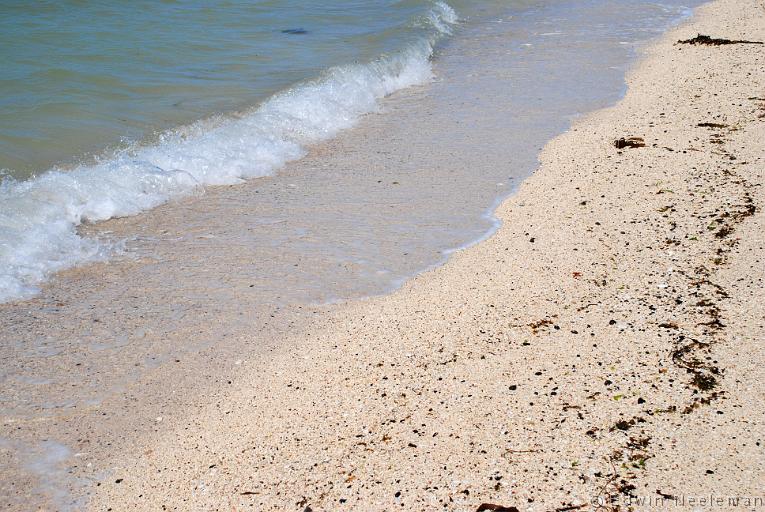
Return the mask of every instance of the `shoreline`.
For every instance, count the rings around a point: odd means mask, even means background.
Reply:
[[[582,5],[572,2],[524,11],[499,23],[463,25],[459,36],[443,46],[433,64],[438,80],[384,99],[381,115],[367,115],[357,127],[313,148],[309,154],[274,176],[231,187],[213,187],[202,197],[165,205],[139,216],[117,219],[85,228],[87,237],[127,240],[132,257],[63,272],[39,297],[19,304],[0,305],[0,322],[5,340],[0,358],[5,362],[2,382],[3,432],[0,436],[0,498],[10,509],[82,509],[89,494],[116,471],[112,464],[125,454],[140,453],[147,439],[185,423],[193,412],[222,401],[235,380],[257,367],[270,365],[270,358],[306,342],[297,335],[318,318],[330,318],[343,302],[313,306],[310,299],[334,295],[349,300],[389,286],[395,276],[412,276],[443,256],[440,251],[482,234],[489,223],[481,214],[496,195],[532,173],[542,146],[569,125],[567,120],[618,100],[634,44],[662,31],[681,11],[666,7],[657,12],[650,2],[634,4],[631,18],[621,23],[607,2],[599,0]]]
[[[304,510],[428,508],[475,510],[484,502],[535,510],[582,508],[599,496],[619,502],[640,496],[755,496],[765,475],[762,453],[763,422],[762,283],[762,197],[754,192],[761,184],[763,74],[762,47],[739,45],[718,47],[674,45],[699,33],[734,39],[765,39],[763,2],[715,0],[649,46],[628,76],[628,93],[617,105],[583,117],[543,149],[540,169],[495,211],[504,223],[491,238],[453,255],[445,265],[417,276],[393,294],[341,305],[340,310],[313,322],[282,353],[248,361],[250,370],[235,381],[235,390],[220,389],[216,403],[156,434],[141,457],[119,459],[111,481],[104,481],[89,505],[96,511],[115,503],[150,509],[160,504],[188,508],[223,505]],[[615,149],[612,142],[622,137],[642,137],[646,147]]]

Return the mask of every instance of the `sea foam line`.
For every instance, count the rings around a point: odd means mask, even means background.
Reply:
[[[436,40],[451,33],[451,26],[459,20],[453,9],[443,2],[435,2],[425,21],[429,26],[428,36],[397,54],[381,57],[374,62],[332,68],[315,80],[306,82],[273,96],[255,109],[235,118],[202,121],[161,134],[157,142],[148,146],[135,145],[92,165],[81,165],[67,171],[55,168],[27,181],[6,180],[0,184],[0,303],[30,297],[39,291],[38,286],[54,273],[84,262],[106,259],[113,251],[112,247],[78,235],[77,226],[137,214],[173,199],[194,193],[204,186],[234,184],[249,178],[269,175],[290,161],[301,158],[309,145],[332,137],[355,124],[362,115],[376,111],[380,99],[398,90],[426,82],[433,76],[430,61]]]

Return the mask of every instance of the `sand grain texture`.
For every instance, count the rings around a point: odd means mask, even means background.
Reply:
[[[765,333],[763,185],[765,178],[765,49],[762,45],[691,46],[674,44],[699,34],[746,40],[765,40],[765,3],[751,0],[717,0],[700,8],[693,19],[653,44],[628,79],[629,91],[619,105],[585,117],[544,149],[539,170],[496,212],[504,224],[492,238],[454,255],[447,265],[418,276],[392,295],[348,303],[329,315],[321,315],[277,352],[248,362],[223,399],[163,425],[142,451],[114,461],[114,472],[98,485],[89,505],[92,510],[476,510],[484,502],[527,510],[597,509],[623,507],[628,497],[761,496],[765,482],[765,356],[761,342]],[[621,137],[641,137],[645,147],[617,149],[612,142]]]

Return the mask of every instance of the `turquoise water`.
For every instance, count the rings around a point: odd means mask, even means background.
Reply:
[[[4,65],[0,85],[0,168],[6,169],[0,187],[0,301],[30,296],[50,274],[76,264],[106,258],[113,249],[81,237],[76,228],[83,223],[136,214],[210,185],[236,184],[243,179],[267,175],[305,153],[307,147],[355,124],[361,116],[377,109],[377,101],[399,89],[427,82],[432,76],[430,60],[437,44],[451,35],[460,17],[449,4],[433,0],[301,2],[297,0],[242,1],[232,0],[211,5],[200,1],[68,2],[0,3],[0,58]],[[465,2],[465,12],[479,12],[487,2]]]
[[[305,2],[298,0],[231,0],[213,3],[198,1],[84,1],[0,2],[0,60],[3,64],[0,79],[0,169],[22,178],[60,164],[71,164],[129,141],[144,140],[157,132],[213,115],[247,109],[287,86],[318,75],[331,66],[372,60],[384,54],[399,52],[433,33],[434,1],[410,0]],[[476,9],[476,3],[466,2],[461,11]]]

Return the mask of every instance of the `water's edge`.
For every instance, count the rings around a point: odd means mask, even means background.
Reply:
[[[238,266],[227,266],[220,274],[219,279],[229,278],[228,273],[237,274],[232,281],[222,281],[223,287],[234,288],[236,302],[231,302],[231,297],[202,281],[199,286],[210,297],[201,307],[193,303],[198,297],[188,298],[190,290],[181,288],[176,296],[165,299],[167,283],[184,284],[173,280],[173,276],[137,284],[129,282],[127,291],[122,295],[115,292],[112,296],[100,291],[96,293],[78,291],[69,295],[58,290],[52,297],[45,296],[30,302],[36,309],[40,301],[40,310],[36,312],[43,320],[20,325],[18,331],[35,331],[47,339],[66,339],[66,335],[75,337],[71,354],[65,349],[61,352],[45,352],[45,358],[63,360],[56,369],[50,370],[36,360],[31,364],[26,364],[24,376],[30,379],[37,378],[35,370],[42,367],[41,373],[52,382],[51,386],[65,387],[57,373],[62,369],[73,374],[66,376],[79,384],[75,391],[83,393],[74,400],[80,409],[71,409],[51,398],[56,405],[42,412],[35,410],[33,414],[49,418],[53,415],[60,415],[60,425],[35,426],[39,431],[31,430],[24,434],[31,436],[23,442],[14,440],[5,444],[20,452],[26,452],[24,467],[35,475],[46,492],[59,501],[66,501],[70,497],[63,491],[70,483],[55,481],[66,472],[61,469],[78,463],[69,456],[85,450],[79,445],[80,429],[88,429],[99,434],[91,437],[111,446],[106,440],[118,439],[120,443],[127,443],[118,432],[136,424],[141,428],[151,428],[154,418],[169,414],[166,402],[177,398],[168,397],[163,383],[168,375],[174,376],[173,372],[179,372],[180,363],[173,368],[160,368],[161,364],[177,358],[188,364],[194,364],[194,356],[183,352],[190,336],[198,336],[195,328],[199,325],[182,318],[177,320],[162,309],[155,316],[151,315],[154,304],[139,297],[134,300],[125,297],[136,295],[137,291],[144,290],[146,297],[172,302],[187,299],[186,303],[180,302],[179,309],[191,312],[187,316],[199,315],[202,321],[208,321],[207,309],[211,310],[212,320],[228,319],[230,325],[217,325],[213,330],[214,337],[227,340],[216,354],[221,367],[215,369],[223,375],[235,365],[234,361],[246,350],[254,350],[251,338],[254,330],[258,337],[268,338],[266,333],[274,335],[270,342],[275,344],[280,330],[300,328],[300,324],[292,324],[286,321],[274,331],[262,329],[261,317],[268,317],[269,310],[255,307],[258,302],[257,293],[250,299],[244,299],[238,285],[247,290],[251,282],[256,288],[260,285],[253,276],[240,275]],[[383,171],[381,167],[400,167],[409,171],[408,162],[412,160],[411,169],[420,169],[423,165],[452,167],[457,170],[475,163],[476,153],[483,150],[504,152],[502,156],[488,163],[492,166],[515,154],[513,148],[482,147],[482,141],[472,138],[470,126],[458,137],[452,137],[449,133],[452,127],[446,126],[443,133],[436,133],[417,141],[413,134],[400,127],[403,141],[386,145],[385,150],[401,149],[402,163],[391,163],[392,156],[388,155],[378,160],[370,159],[370,155],[354,156],[347,149],[358,147],[358,143],[366,137],[378,136],[392,126],[396,126],[396,119],[403,125],[412,124],[415,132],[423,126],[408,109],[413,105],[427,104],[426,110],[442,111],[444,106],[455,105],[466,99],[462,77],[453,84],[444,83],[450,80],[449,69],[465,69],[465,77],[485,65],[497,56],[490,55],[473,67],[461,68],[467,65],[462,61],[463,53],[470,60],[476,60],[476,56],[491,49],[492,39],[478,39],[475,46],[447,48],[448,63],[444,62],[442,79],[422,90],[406,91],[384,102],[385,115],[368,118],[357,129],[344,132],[337,141],[327,140],[320,144],[322,150],[316,154],[308,154],[305,159],[294,162],[274,178],[266,179],[267,183],[260,183],[256,180],[230,188],[211,189],[203,201],[190,201],[189,205],[196,209],[209,209],[209,215],[196,218],[191,230],[193,235],[199,235],[194,247],[202,251],[196,258],[204,265],[210,261],[205,251],[216,249],[206,245],[205,237],[214,232],[219,244],[226,240],[237,240],[248,235],[239,228],[248,224],[233,221],[227,238],[213,228],[204,227],[207,221],[214,220],[220,212],[217,208],[222,204],[229,212],[232,203],[240,202],[245,206],[235,209],[237,213],[255,208],[249,200],[257,191],[262,195],[272,195],[277,206],[308,187],[304,184],[313,182],[300,180],[308,171],[319,170],[323,162],[332,161],[332,168],[351,167],[362,162],[365,166],[341,176],[352,181],[348,186],[351,191],[365,190],[375,181],[364,175],[367,169],[374,169],[382,182],[389,186],[385,194],[371,197],[371,206],[361,205],[370,208],[381,208],[393,205],[404,210],[401,215],[392,219],[383,215],[373,224],[366,220],[362,227],[372,226],[375,230],[384,225],[402,221],[409,213],[406,208],[411,199],[419,197],[431,176],[426,172],[421,175],[415,172]],[[476,222],[475,209],[466,209],[467,213],[463,223],[454,228],[455,235],[448,240],[471,240],[455,244],[439,242],[438,257],[430,260],[426,258],[402,268],[402,277],[390,281],[384,275],[380,282],[388,284],[374,289],[372,293],[365,293],[369,288],[354,289],[345,295],[353,298],[387,293],[400,287],[417,275],[444,264],[454,252],[476,244],[490,237],[499,228],[499,221],[494,214],[497,208],[517,190],[527,173],[510,180],[505,173],[501,186],[490,187],[499,177],[490,174],[485,181],[465,191],[466,196],[481,189],[483,194],[470,205],[481,204],[483,218]],[[105,389],[116,390],[108,387],[109,382],[85,373],[81,375],[74,372],[75,361],[98,368],[103,363],[109,364],[116,382],[132,381],[146,377],[144,373],[130,374],[126,377],[120,373],[113,359],[97,359],[109,351],[125,366],[132,366],[131,356],[148,359],[150,355],[163,355],[156,361],[152,361],[151,372],[159,375],[151,375],[147,380],[154,383],[141,383],[142,408],[139,416],[134,408],[126,408],[122,397],[102,398]],[[173,219],[173,205],[165,205],[142,216],[109,222],[119,227],[123,222],[127,233],[131,232],[139,224],[148,224],[147,232],[156,233],[165,228],[167,218]],[[301,232],[290,231],[290,222],[283,217],[281,210],[277,216],[270,209],[271,213],[262,217],[259,229],[266,230],[271,223],[277,226],[286,226],[284,234],[279,234],[281,242],[274,247],[273,255],[287,258],[291,257],[284,249],[285,240],[292,238],[310,238],[303,233],[313,231],[299,224],[295,229]],[[93,470],[77,469],[89,479],[98,479],[110,470],[109,463],[94,455],[86,459],[94,463]],[[408,241],[400,247],[394,243],[387,249],[380,251],[382,262],[397,250],[410,250],[410,242],[415,248],[422,247],[408,238],[417,239],[423,232],[414,231],[400,236]],[[153,345],[142,345],[132,337],[145,337],[145,332],[139,336],[135,333],[142,329],[151,333],[153,326],[157,337],[168,336],[165,342],[170,348],[167,353],[161,352],[168,347]],[[35,403],[38,393],[43,395],[48,391],[41,378],[37,384],[16,385],[19,395],[26,394],[28,402]],[[568,115],[563,119],[557,121],[544,140],[548,140],[570,128],[573,118]],[[40,459],[38,445],[40,439],[46,439],[45,443],[54,443],[55,453],[61,455],[50,459]],[[225,317],[217,307],[224,309],[229,306],[252,316],[243,318],[239,323],[231,323],[231,316]],[[339,226],[336,240],[347,240],[359,226],[351,223]],[[428,142],[448,140],[454,144],[454,155],[442,155],[442,146],[428,148]],[[602,98],[601,107],[611,105],[623,98],[625,90],[623,72],[621,78],[622,87],[618,94]],[[202,384],[195,377],[176,380],[179,389],[191,389]],[[203,368],[212,364],[208,354],[197,358],[202,367],[194,375],[208,375],[209,370]],[[70,306],[75,309],[72,315],[66,308],[77,300],[98,305],[93,313],[86,307]],[[436,223],[436,218],[444,212],[438,210],[430,217],[426,217],[420,226],[432,224],[441,229],[450,228]],[[108,283],[121,291],[125,288],[119,284],[119,279],[124,279],[124,275],[106,276]],[[539,152],[531,150],[532,156],[527,160],[522,160],[520,166],[528,166],[532,172]],[[422,156],[416,152],[409,154],[406,142],[421,144]],[[640,57],[635,51],[629,61],[623,64],[631,69]],[[108,314],[113,303],[120,307],[115,312],[119,318],[113,321]],[[129,333],[128,338],[109,342],[114,333]],[[444,94],[436,101],[428,100],[434,88]],[[179,221],[178,232],[169,234],[168,239],[181,235],[185,225]],[[7,305],[10,320],[17,320],[13,305]],[[259,211],[253,211],[241,219],[259,219]],[[83,319],[83,323],[66,325],[68,317]],[[243,333],[249,336],[246,343],[232,339]],[[305,253],[312,250],[311,240],[299,249]],[[442,200],[446,195],[433,195],[425,198],[432,201]],[[39,341],[33,340],[27,344],[43,351]],[[157,264],[156,275],[163,275],[167,269]],[[98,393],[92,396],[88,394],[88,385],[97,388]],[[162,243],[149,246],[152,250],[165,250]],[[100,410],[109,411],[109,420],[101,419]],[[183,254],[184,246],[173,248],[175,255]],[[202,340],[205,347],[213,346],[215,340]],[[99,324],[88,325],[91,313]],[[326,210],[319,209],[310,214],[326,215]],[[495,95],[500,90],[488,89],[487,96]],[[479,179],[467,173],[459,179]],[[136,310],[143,315],[132,318],[132,309]],[[22,349],[23,354],[30,357],[31,348]],[[446,112],[443,117],[463,114],[461,109],[457,114]],[[366,263],[370,268],[375,269],[379,262]],[[328,196],[333,200],[337,200],[339,196],[336,192]],[[294,266],[291,259],[285,265],[289,270]],[[27,342],[19,335],[19,345],[23,346]],[[420,218],[425,214],[417,209],[415,217]],[[158,252],[155,256],[156,260],[163,260],[162,253]],[[140,279],[145,276],[141,273],[129,274]],[[478,84],[477,90],[483,90],[487,83]],[[444,183],[442,192],[448,189],[451,183]],[[3,395],[5,405],[13,402]],[[303,261],[296,259],[294,265],[303,265]],[[166,332],[157,330],[157,325],[166,328]],[[88,269],[84,269],[82,275],[90,276]],[[331,302],[326,300],[317,300],[317,304]],[[139,262],[132,270],[140,267],[145,262]],[[138,394],[135,389],[124,395]],[[504,120],[498,119],[499,126],[504,126]],[[62,312],[49,312],[60,307]],[[35,389],[34,393],[26,393],[27,389]],[[338,156],[338,153],[351,155],[346,157]],[[285,286],[290,286],[293,282],[285,281]],[[205,337],[209,332],[210,327],[206,326]],[[368,254],[362,251],[363,257],[370,258]],[[462,154],[467,155],[465,160],[460,160]],[[513,111],[512,105],[507,107],[507,111]],[[291,207],[284,207],[284,211],[291,211]],[[334,169],[327,174],[331,179]],[[273,236],[274,230],[264,236]],[[473,107],[469,106],[464,109],[468,112]],[[191,289],[193,293],[199,293],[198,289]],[[64,324],[65,329],[54,323]],[[586,115],[584,111],[576,115]],[[295,204],[299,204],[299,199],[295,199]],[[342,301],[344,294],[339,292]],[[449,175],[440,175],[443,179]],[[430,258],[434,253],[428,252]],[[476,105],[483,108],[487,105]],[[72,507],[78,507],[79,502]]]

